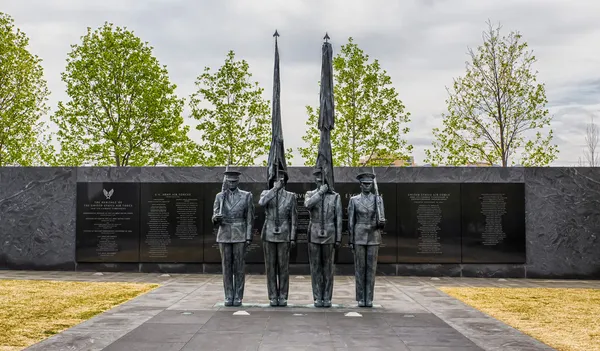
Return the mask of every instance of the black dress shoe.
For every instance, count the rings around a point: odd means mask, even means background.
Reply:
[[[359,302],[358,300],[358,307],[365,307],[365,303],[364,300],[360,300]]]
[[[314,302],[314,306],[317,307],[323,307],[323,301],[321,300],[315,300]]]
[[[330,300],[324,300],[323,303],[323,307],[327,307],[327,308],[332,306],[332,304]]]
[[[240,299],[234,299],[233,304],[233,306],[241,306],[242,304],[242,300]]]
[[[372,301],[366,301],[365,306],[368,307],[372,307],[373,305]]]
[[[278,303],[279,306],[283,306],[283,307],[287,306],[287,299],[285,298],[279,298]]]
[[[274,299],[270,299],[270,306],[278,306],[278,302],[277,298],[272,298]]]
[[[233,304],[232,299],[227,299],[224,301],[224,305],[227,306],[232,306]]]

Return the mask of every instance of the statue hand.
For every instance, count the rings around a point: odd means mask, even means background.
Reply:
[[[223,216],[219,214],[217,214],[213,216],[213,222],[217,223],[215,224],[220,224],[222,222]]]
[[[349,246],[352,252],[354,253],[354,244],[349,244]]]
[[[339,242],[335,242],[334,247],[335,249],[339,249],[341,245],[341,242],[337,241]]]
[[[323,184],[319,189],[319,192],[324,193],[328,191],[328,186],[327,184]]]
[[[378,226],[379,228],[383,228],[385,226],[386,222],[386,220],[384,219],[380,219],[378,222]]]
[[[296,247],[296,243],[295,240],[291,240],[293,241],[290,241],[290,246],[291,248],[295,248]]]

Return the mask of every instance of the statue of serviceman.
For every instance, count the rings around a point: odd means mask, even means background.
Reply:
[[[363,173],[356,176],[360,183],[361,194],[351,197],[348,207],[348,221],[349,239],[350,247],[354,254],[356,297],[359,307],[372,307],[379,245],[381,244],[381,232],[385,224],[385,215],[382,197],[377,194],[372,192],[375,175],[371,173]]]
[[[315,307],[331,307],[334,279],[334,259],[335,249],[340,247],[342,228],[342,206],[339,194],[331,190],[323,180],[321,169],[316,169],[313,173],[315,177],[315,181],[318,188],[305,194],[305,205],[309,211],[310,220],[308,237],[309,241],[308,246],[312,286]]]
[[[223,279],[225,299],[224,306],[241,306],[244,294],[245,276],[245,257],[248,245],[251,243],[254,218],[254,206],[252,193],[238,188],[239,178],[241,172],[237,171],[225,170],[225,188],[216,195],[213,207],[213,214],[212,219],[213,223],[219,226],[216,240],[219,245],[222,262]]]
[[[290,248],[295,248],[297,212],[296,204],[297,204],[296,194],[284,189],[287,182],[287,173],[283,170],[279,170],[277,179],[270,190],[264,190],[261,194],[258,204],[265,208],[265,221],[262,230],[261,237],[263,241],[268,294],[271,306],[287,306],[289,286],[289,258]]]

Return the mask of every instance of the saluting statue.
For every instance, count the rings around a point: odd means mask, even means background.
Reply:
[[[225,177],[223,190],[216,195],[213,207],[212,221],[219,226],[216,240],[219,245],[221,255],[225,299],[224,306],[240,306],[243,300],[245,280],[245,256],[248,246],[251,242],[254,217],[254,206],[252,193],[238,188],[240,172],[228,170],[224,172]]]
[[[263,242],[268,293],[271,306],[287,306],[289,286],[289,255],[290,247],[295,247],[297,212],[296,204],[297,204],[296,194],[285,190],[285,186],[287,182],[287,173],[283,170],[278,170],[278,178],[270,189],[262,192],[258,204],[265,207],[265,219],[261,236]]]
[[[315,307],[331,307],[334,278],[334,249],[339,248],[341,243],[342,223],[342,204],[339,194],[331,190],[323,180],[322,171],[318,169],[313,172],[318,189],[312,191],[308,191],[305,196],[305,205],[309,211],[310,219],[308,238],[309,254],[312,287]]]
[[[351,197],[348,208],[348,220],[349,238],[350,246],[354,254],[356,297],[359,307],[372,307],[379,245],[381,244],[381,231],[385,224],[385,217],[383,201],[377,190],[377,186],[375,180],[375,175],[371,173],[362,173],[357,176],[362,191],[361,194]],[[371,193],[375,183],[375,194]]]

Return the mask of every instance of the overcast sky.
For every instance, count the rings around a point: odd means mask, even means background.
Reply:
[[[60,77],[70,45],[78,43],[88,27],[97,28],[107,21],[119,26],[125,26],[154,47],[154,53],[161,63],[167,65],[172,82],[178,85],[177,94],[187,99],[195,90],[194,81],[206,65],[216,70],[223,63],[228,50],[235,50],[236,57],[248,60],[254,78],[265,88],[265,98],[272,98],[273,33],[276,28],[280,34],[283,128],[286,146],[296,148],[303,144],[301,137],[306,129],[305,105],[317,105],[319,100],[320,56],[322,38],[327,30],[334,48],[334,55],[350,36],[372,58],[377,58],[390,75],[399,95],[411,117],[411,131],[406,137],[414,146],[416,164],[423,164],[424,151],[432,142],[431,128],[441,125],[440,114],[445,111],[446,87],[451,85],[453,78],[464,74],[468,47],[474,48],[481,44],[487,20],[503,24],[503,35],[514,29],[520,31],[538,59],[534,68],[539,71],[538,80],[546,84],[549,111],[554,115],[555,142],[560,146],[559,158],[553,166],[574,166],[583,154],[586,125],[594,112],[600,118],[600,1],[544,0],[469,0],[227,0],[223,1],[181,0],[111,0],[93,1],[71,0],[3,0],[0,10],[11,15],[17,24],[30,38],[30,51],[42,58],[51,95],[50,104],[53,112],[58,102],[68,100]],[[292,163],[299,166],[301,158],[297,154]]]

